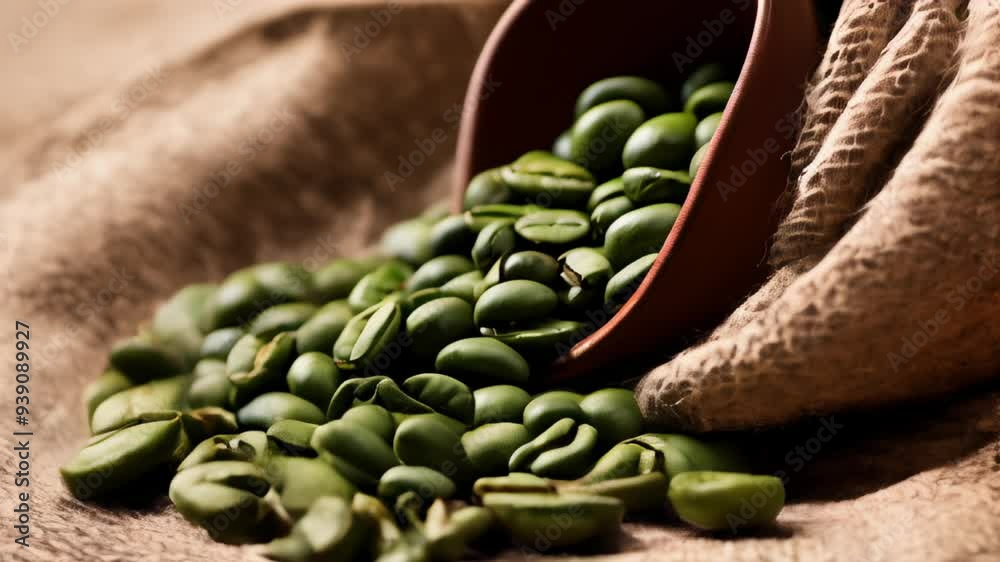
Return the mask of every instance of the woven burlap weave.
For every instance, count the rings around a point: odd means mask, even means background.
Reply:
[[[1000,215],[1000,6],[992,0],[848,1],[807,96],[801,141],[791,156],[794,175],[771,256],[777,274],[706,341],[648,374],[638,391],[650,420],[693,430],[771,428],[745,435],[769,469],[786,477],[791,500],[776,531],[735,540],[698,534],[678,526],[627,523],[616,560],[996,560],[1000,555],[999,392],[989,383],[1000,365],[998,301]],[[181,519],[163,497],[110,505],[77,502],[62,490],[56,470],[85,440],[80,391],[102,368],[112,340],[134,332],[158,303],[184,284],[214,278],[254,260],[301,259],[309,266],[368,247],[385,226],[447,194],[457,115],[477,52],[505,5],[495,1],[344,5],[280,13],[82,100],[0,144],[3,281],[0,290],[11,343],[15,318],[31,325],[32,354],[31,549],[13,545],[13,444],[2,446],[1,560],[261,560],[253,548],[218,545]],[[412,161],[403,184],[386,184],[385,172],[400,173],[400,157]],[[414,165],[410,153],[444,134],[432,153]],[[13,393],[4,391],[4,412],[13,409]],[[526,554],[510,550],[500,558],[520,561]]]

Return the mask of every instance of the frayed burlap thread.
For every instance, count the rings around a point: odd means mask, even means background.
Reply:
[[[775,237],[770,260],[779,270],[775,277],[705,344],[691,349],[648,374],[638,385],[638,398],[647,417],[666,426],[701,431],[778,425],[810,415],[865,408],[941,395],[996,377],[1000,369],[1000,244],[1000,50],[1000,4],[986,0],[969,2],[965,23],[963,1],[917,1],[899,31],[877,55],[836,120],[823,135],[821,119],[807,120],[806,138],[824,137],[818,148],[799,144],[792,161],[816,154],[793,180],[793,204]],[[886,3],[847,2],[832,40],[834,44],[869,35],[853,28],[858,6]],[[835,90],[833,70],[813,87]],[[820,69],[831,68],[841,49],[833,48]],[[828,94],[819,104],[834,103],[841,95]]]

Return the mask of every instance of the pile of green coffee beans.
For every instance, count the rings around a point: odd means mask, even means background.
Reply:
[[[108,370],[88,387],[85,398],[92,438],[60,471],[67,488],[79,499],[121,497],[170,476],[169,496],[180,513],[222,543],[261,543],[267,557],[290,561],[349,560],[449,561],[468,556],[472,549],[503,548],[486,538],[504,534],[523,547],[542,552],[598,542],[616,535],[624,517],[679,519],[706,530],[750,528],[772,523],[785,502],[780,479],[751,475],[738,447],[731,443],[647,431],[631,390],[610,387],[583,394],[562,389],[530,394],[549,361],[574,344],[597,309],[620,304],[642,278],[673,223],[691,177],[687,171],[674,171],[711,137],[732,86],[720,66],[700,68],[684,85],[685,112],[668,113],[674,100],[659,84],[633,76],[599,81],[580,94],[574,127],[548,152],[530,152],[512,164],[477,176],[469,187],[464,215],[433,209],[386,231],[378,257],[335,260],[314,272],[290,263],[265,263],[233,273],[219,284],[187,286],[161,306],[143,332],[112,347]]]

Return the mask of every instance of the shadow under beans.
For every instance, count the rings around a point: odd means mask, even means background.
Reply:
[[[810,419],[789,427],[757,433],[745,441],[753,451],[758,471],[782,477],[785,481],[789,502],[806,501],[831,501],[857,498],[890,486],[919,473],[956,462],[980,450],[1000,438],[1000,418],[996,415],[1000,404],[1000,384],[992,384],[985,388],[980,387],[944,400],[907,403],[877,411],[840,414]]]
[[[150,514],[159,513],[171,508],[171,503],[167,495],[170,482],[174,474],[173,470],[163,469],[146,475],[141,479],[102,497],[82,501],[73,499],[68,495],[62,500],[67,503],[93,506],[106,510],[134,514]]]
[[[682,536],[703,538],[724,541],[754,540],[767,539],[790,539],[800,530],[797,526],[788,524],[777,524],[769,527],[751,528],[739,528],[734,531],[729,529],[712,531],[705,531],[688,527],[681,530]]]

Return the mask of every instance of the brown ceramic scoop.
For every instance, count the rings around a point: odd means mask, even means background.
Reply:
[[[455,204],[458,209],[470,178],[478,172],[511,162],[530,149],[548,149],[556,137],[571,125],[576,96],[593,81],[616,75],[641,75],[678,89],[685,76],[704,63],[721,62],[742,70],[723,119],[677,221],[644,282],[614,318],[599,328],[601,311],[583,339],[554,364],[553,380],[563,381],[583,375],[620,380],[628,371],[616,368],[662,358],[698,338],[727,315],[767,275],[767,247],[778,218],[776,203],[786,188],[789,162],[787,152],[793,147],[805,81],[820,57],[812,0],[714,0],[684,1],[652,0],[515,0],[499,21],[480,55],[467,93],[457,152]]]

